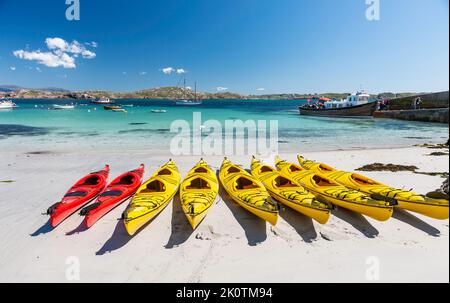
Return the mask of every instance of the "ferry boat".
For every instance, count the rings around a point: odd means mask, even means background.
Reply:
[[[370,100],[370,95],[364,92],[358,92],[350,95],[344,100],[336,100],[322,99],[313,104],[309,103],[299,107],[300,113],[301,115],[312,116],[341,117],[366,117],[373,116],[379,102]]]
[[[17,108],[18,106],[13,102],[9,100],[1,101],[0,99],[0,110],[11,109]]]
[[[108,98],[104,97],[103,97],[99,99],[94,101],[91,101],[92,104],[112,104],[116,103]]]

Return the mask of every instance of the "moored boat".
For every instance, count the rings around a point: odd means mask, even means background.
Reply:
[[[337,117],[372,117],[378,105],[378,102],[370,100],[370,95],[363,92],[358,92],[355,94],[350,95],[344,100],[339,100],[319,99],[318,103],[312,104],[308,103],[299,107],[300,113],[301,115],[310,116]]]
[[[15,103],[9,100],[5,100],[7,101],[1,101],[0,104],[0,110],[5,109],[13,109],[18,107]]]
[[[105,105],[104,107],[103,105],[104,110],[114,110],[123,109],[123,107],[121,106],[115,105],[117,106],[109,106]]]
[[[52,109],[57,110],[70,110],[75,108],[75,105],[70,104],[68,105],[62,105],[54,104],[52,107]]]
[[[103,97],[97,100],[91,101],[92,104],[114,104],[115,102],[106,97]]]

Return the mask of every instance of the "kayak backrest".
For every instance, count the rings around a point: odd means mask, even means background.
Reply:
[[[235,188],[238,190],[243,190],[259,188],[260,187],[251,180],[245,177],[241,177],[237,179],[235,183]]]

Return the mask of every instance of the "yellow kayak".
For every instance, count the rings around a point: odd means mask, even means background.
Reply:
[[[202,159],[187,175],[181,185],[180,191],[180,195],[182,208],[187,218],[193,229],[195,229],[202,221],[205,217],[209,209],[213,204],[218,194],[219,188],[218,180],[215,173],[207,163]]]
[[[379,221],[386,221],[392,217],[393,211],[392,203],[385,201],[378,201],[371,198],[365,194],[358,191],[349,189],[337,183],[326,177],[304,169],[298,165],[284,161],[277,157],[276,162],[277,169],[281,172],[281,174],[290,178],[307,189],[312,193],[321,201],[330,203],[370,217]]]
[[[219,176],[221,182],[225,190],[234,201],[250,212],[273,225],[277,224],[279,212],[277,202],[272,201],[269,194],[261,182],[240,167],[234,164],[226,158],[224,159]]]
[[[377,199],[390,201],[395,199],[398,203],[397,207],[437,219],[445,220],[449,218],[449,200],[444,198],[433,198],[417,194],[411,191],[393,188],[359,174],[336,170],[336,169],[325,164],[307,160],[300,156],[297,157],[302,167],[320,173],[337,182],[345,186],[362,192],[372,196]]]
[[[329,220],[331,212],[331,207],[327,204],[317,201],[314,195],[310,193],[304,188],[289,178],[282,176],[280,172],[273,168],[264,164],[260,161],[253,157],[251,168],[253,176],[262,182],[273,198],[278,201],[300,213],[312,218],[321,224],[325,224]]]
[[[170,202],[178,191],[181,177],[177,167],[171,159],[168,163],[163,166],[149,179],[139,188],[123,215],[124,225],[129,235],[133,235],[146,224],[158,215]]]

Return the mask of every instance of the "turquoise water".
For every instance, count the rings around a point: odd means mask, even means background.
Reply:
[[[124,106],[128,113],[120,113],[103,110],[102,106],[90,104],[86,101],[76,101],[76,109],[59,111],[49,109],[54,104],[67,104],[68,100],[17,100],[20,109],[9,111],[0,111],[0,150],[13,150],[20,148],[31,150],[109,150],[131,149],[136,150],[167,150],[171,139],[175,134],[170,132],[171,123],[175,120],[182,119],[192,123],[193,112],[201,112],[203,122],[210,119],[218,120],[222,123],[226,120],[278,120],[279,150],[332,150],[339,149],[400,147],[423,143],[442,143],[448,139],[448,125],[368,118],[360,119],[320,118],[300,116],[297,109],[305,100],[279,101],[213,100],[204,102],[203,106],[187,107],[174,106],[171,101],[149,100],[125,100],[118,102]],[[151,109],[165,109],[167,113],[159,114],[151,113]]]

